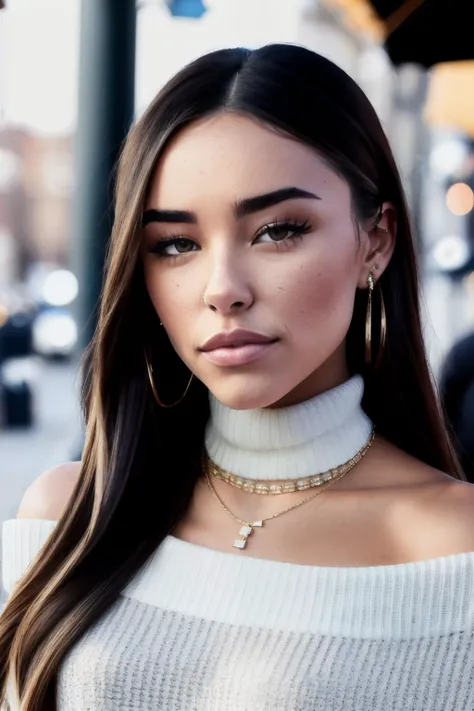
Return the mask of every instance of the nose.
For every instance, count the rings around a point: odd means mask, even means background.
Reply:
[[[238,268],[235,259],[220,260],[214,266],[212,273],[203,295],[204,302],[208,308],[215,312],[225,315],[248,309],[254,303],[254,294],[248,281]]]

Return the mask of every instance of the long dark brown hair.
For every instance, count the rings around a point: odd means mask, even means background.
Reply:
[[[399,175],[383,129],[366,96],[348,75],[328,60],[299,46],[271,45],[252,51],[239,48],[213,52],[184,67],[163,89],[130,132],[119,162],[116,185],[115,221],[111,237],[97,330],[85,357],[83,400],[87,429],[80,476],[71,500],[39,557],[14,590],[0,619],[0,687],[5,691],[7,675],[17,687],[23,711],[54,711],[57,671],[66,652],[104,612],[186,512],[199,472],[199,459],[208,412],[207,390],[196,381],[182,403],[174,409],[160,409],[153,400],[143,355],[145,349],[153,354],[157,382],[172,382],[171,399],[184,389],[187,373],[160,326],[145,287],[139,255],[142,213],[149,181],[166,143],[186,126],[210,114],[226,110],[248,116],[316,149],[350,186],[355,215],[359,221],[374,220],[384,200],[394,204],[398,218],[397,240],[393,258],[380,281],[387,309],[388,336],[378,369],[364,367],[364,326],[367,292],[358,291],[347,341],[347,356],[351,372],[365,374],[364,407],[381,435],[427,464],[461,478],[439,409],[426,358],[420,321],[417,269],[410,224]]]

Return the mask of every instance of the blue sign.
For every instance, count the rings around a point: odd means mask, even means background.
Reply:
[[[168,0],[168,6],[172,15],[178,17],[199,18],[206,12],[206,8],[202,0]]]

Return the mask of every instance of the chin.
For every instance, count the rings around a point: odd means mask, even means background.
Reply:
[[[246,385],[241,383],[233,387],[223,386],[208,387],[213,396],[224,405],[232,409],[241,410],[262,409],[270,406],[277,402],[285,396],[287,391],[280,388],[276,389],[274,383],[259,387],[256,383]]]

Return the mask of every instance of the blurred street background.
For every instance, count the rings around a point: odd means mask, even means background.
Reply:
[[[422,278],[425,330],[431,364],[436,378],[451,346],[474,329],[474,44],[458,0],[376,0],[81,0],[0,0],[0,523],[14,516],[23,491],[42,471],[81,454],[82,424],[78,403],[80,356],[92,333],[106,240],[110,229],[110,174],[126,131],[170,76],[191,60],[208,51],[227,46],[257,47],[272,42],[298,43],[323,54],[345,69],[367,93],[386,129],[400,167],[415,226]]]

